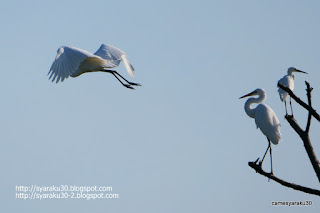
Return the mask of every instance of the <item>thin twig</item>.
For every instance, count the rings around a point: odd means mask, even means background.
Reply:
[[[306,80],[305,82],[307,87],[306,92],[307,90],[308,104],[311,109],[312,107],[311,93],[313,89],[314,88],[311,88],[309,83]],[[311,120],[312,116],[310,110],[308,110],[308,117],[307,124],[305,132],[307,135],[309,132],[310,127],[311,123]]]

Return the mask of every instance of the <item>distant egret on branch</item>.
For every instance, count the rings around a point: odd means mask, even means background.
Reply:
[[[56,84],[60,81],[63,82],[65,78],[72,77],[76,77],[84,73],[89,72],[105,72],[110,73],[124,86],[131,89],[135,89],[131,86],[141,86],[140,84],[131,82],[127,80],[116,71],[108,69],[118,66],[122,60],[130,76],[133,77],[134,75],[134,69],[128,60],[124,52],[117,48],[106,44],[102,44],[98,50],[93,54],[81,49],[73,47],[63,46],[58,49],[56,58],[52,65],[48,74],[50,80],[52,77],[52,82],[56,80]],[[120,79],[121,78],[129,84],[123,83]]]
[[[257,127],[258,129],[259,127],[263,134],[267,137],[268,143],[269,144],[267,149],[262,159],[259,164],[262,165],[264,159],[269,149],[270,149],[271,171],[272,175],[273,173],[272,160],[272,152],[270,140],[274,145],[277,145],[280,141],[282,136],[281,135],[280,130],[281,126],[279,120],[273,110],[268,106],[262,103],[266,98],[266,92],[262,89],[259,88],[248,94],[241,97],[240,98],[244,98],[246,97],[258,95],[258,98],[249,98],[246,102],[244,106],[245,111],[249,117],[254,118]],[[251,109],[250,106],[254,103],[261,103],[255,108]]]
[[[286,75],[277,82],[288,88],[292,91],[293,91],[294,87],[294,83],[295,77],[293,73],[294,72],[298,72],[307,74],[306,72],[299,70],[293,67],[289,67],[287,72],[289,73]],[[287,111],[286,100],[289,94],[280,88],[278,90],[280,97],[281,101],[285,103],[286,116],[288,114]],[[291,96],[290,98],[290,102],[291,112],[293,116],[293,114],[291,100]]]

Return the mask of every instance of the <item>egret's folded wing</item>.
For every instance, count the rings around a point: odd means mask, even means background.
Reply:
[[[281,138],[280,128],[281,126],[279,120],[273,110],[268,106],[264,104],[260,104],[256,107],[255,112],[255,122],[258,128],[262,131],[264,135],[270,139],[272,143],[277,144],[278,144]]]
[[[279,83],[287,87],[289,87],[290,81],[290,77],[287,75],[285,76],[278,81],[278,83]]]
[[[57,84],[60,80],[62,81],[66,78],[67,78],[75,72],[78,68],[82,61],[88,57],[92,57],[94,55],[82,49],[71,47],[63,46],[58,49],[56,58],[52,65],[48,74],[49,75],[50,73],[49,79],[53,78],[52,79],[52,83],[55,79]]]
[[[294,88],[294,82],[292,78],[289,76],[287,75],[285,76],[278,81],[278,83],[282,84],[282,85],[287,87],[291,90],[295,89]],[[285,99],[288,97],[288,93],[283,90],[280,88],[278,88],[278,90],[280,97],[281,101],[287,100]]]

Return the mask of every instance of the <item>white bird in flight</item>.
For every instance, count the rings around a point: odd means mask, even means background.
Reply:
[[[261,166],[264,159],[268,150],[270,149],[271,170],[271,174],[273,174],[272,159],[272,152],[270,140],[274,145],[277,145],[280,141],[282,136],[281,135],[280,130],[281,126],[279,120],[273,110],[267,105],[262,103],[266,98],[266,92],[262,89],[259,88],[248,94],[241,97],[240,98],[244,98],[246,97],[258,95],[258,98],[250,98],[245,102],[244,109],[248,116],[255,119],[256,126],[257,126],[267,138],[269,144],[267,149],[262,159],[259,163],[260,167]],[[255,108],[251,109],[250,106],[254,103],[261,103]]]
[[[108,69],[118,66],[122,60],[130,76],[134,78],[134,68],[127,59],[125,53],[121,50],[117,48],[110,45],[102,44],[98,50],[93,54],[81,49],[73,47],[63,46],[58,49],[56,58],[52,65],[48,74],[50,80],[52,77],[52,83],[55,79],[57,84],[59,81],[63,82],[65,78],[72,77],[76,77],[84,73],[89,72],[105,72],[110,73],[117,78],[120,83],[124,86],[131,89],[135,89],[131,86],[141,86],[140,84],[131,82],[127,80],[116,71]],[[129,84],[123,83],[119,78],[120,77]]]
[[[307,74],[309,74],[305,72],[297,69],[293,67],[289,67],[287,72],[289,73],[286,75],[277,82],[287,87],[288,88],[292,91],[293,91],[294,87],[294,83],[295,77],[293,73],[294,72],[298,72]],[[286,116],[288,114],[287,111],[286,100],[288,96],[288,93],[282,89],[280,87],[278,90],[280,97],[281,101],[285,103]],[[293,114],[291,102],[291,96],[290,98],[290,102],[291,112],[293,116]]]

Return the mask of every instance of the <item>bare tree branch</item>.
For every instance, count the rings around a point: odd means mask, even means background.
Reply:
[[[294,130],[295,130],[302,140],[307,153],[312,165],[315,172],[318,178],[318,179],[320,183],[320,164],[315,154],[308,134],[311,122],[312,107],[311,104],[311,93],[313,89],[311,88],[309,83],[305,82],[307,87],[306,91],[307,91],[308,102],[309,104],[307,108],[308,112],[309,112],[308,116],[308,120],[305,132],[301,128],[297,123],[293,116],[286,115],[285,117],[286,119]],[[296,100],[295,95],[291,90],[286,87],[282,87],[286,90],[290,90],[290,93],[288,92],[291,97]]]
[[[293,99],[299,104],[307,110],[320,122],[320,116],[312,107],[308,105],[299,98],[288,88],[279,83],[278,82],[278,87],[279,87],[288,93],[292,98]]]
[[[310,188],[299,185],[285,181],[277,177],[270,173],[265,172],[257,162],[258,160],[255,162],[249,162],[248,165],[252,168],[258,173],[275,181],[284,186],[300,191],[310,194],[316,195],[320,196],[320,190]]]
[[[296,121],[292,115],[286,115],[285,117],[286,119],[294,130],[298,133],[299,136],[303,135],[305,132],[299,125]]]
[[[302,130],[295,120],[292,116],[286,115],[285,117],[286,119],[294,130],[296,131],[302,140],[306,151],[310,160],[314,170],[318,178],[318,179],[320,183],[320,165],[318,160],[314,152],[313,147],[310,140],[308,133]]]

